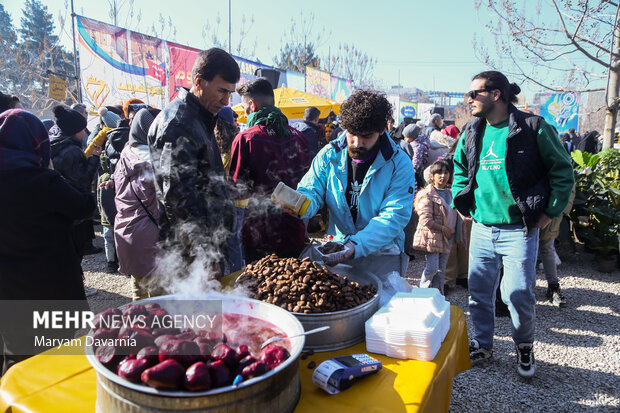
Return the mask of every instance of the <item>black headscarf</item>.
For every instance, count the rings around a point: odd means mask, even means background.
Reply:
[[[149,129],[154,120],[154,118],[157,114],[157,112],[146,109],[140,109],[134,116],[129,134],[128,145],[134,147],[141,145],[148,145],[147,137]]]
[[[37,167],[48,168],[49,166],[51,153],[48,133],[43,124],[36,116],[29,112],[19,109],[14,109],[3,112],[0,116],[0,170],[14,169],[24,167]]]

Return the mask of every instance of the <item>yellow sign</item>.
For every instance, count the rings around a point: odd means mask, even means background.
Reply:
[[[66,96],[66,90],[65,81],[63,78],[57,77],[51,74],[49,76],[49,97],[60,101],[64,101]]]

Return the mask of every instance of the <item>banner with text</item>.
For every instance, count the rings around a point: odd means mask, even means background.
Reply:
[[[330,73],[321,71],[317,69],[307,66],[306,69],[306,92],[312,94],[318,95],[327,98],[331,98],[330,85],[331,81],[331,77]]]
[[[578,117],[580,102],[580,94],[573,92],[566,92],[559,94],[546,93],[541,95],[540,108],[540,114],[548,123],[556,128],[559,133],[567,133],[571,127],[578,132]]]
[[[418,102],[412,102],[400,100],[399,113],[400,117],[398,118],[403,119],[406,117],[415,118],[419,117],[417,115]]]
[[[165,41],[104,23],[77,15],[77,22],[80,63],[80,70],[84,101],[92,115],[100,106],[120,104],[131,98],[137,98],[154,107],[163,108],[168,101],[166,69],[167,52]]]
[[[169,88],[170,101],[175,97],[181,87],[191,88],[192,84],[192,80],[191,76],[193,66],[201,50],[170,42],[168,42],[168,49],[170,61]],[[239,65],[241,77],[239,82],[237,83],[237,87],[252,80],[256,79],[255,70],[259,68],[269,68],[271,67],[236,56],[232,56]],[[232,96],[232,105],[240,103],[240,97],[235,92]]]
[[[167,42],[167,46],[170,60],[169,81],[169,100],[174,99],[181,87],[191,88],[192,84],[192,69],[196,59],[201,50],[170,42]]]

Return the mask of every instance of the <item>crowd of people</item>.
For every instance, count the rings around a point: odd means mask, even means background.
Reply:
[[[98,124],[91,133],[87,128],[88,109],[82,104],[54,107],[54,119],[42,121],[19,106],[19,101],[2,94],[0,113],[0,193],[12,202],[2,202],[0,229],[0,299],[86,299],[81,264],[85,251],[92,247],[94,209],[102,226],[108,272],[120,271],[130,277],[134,301],[168,292],[158,281],[163,261],[174,261],[179,277],[198,267],[207,279],[217,279],[271,253],[285,258],[303,255],[308,244],[307,224],[317,213],[328,218],[327,234],[344,245],[345,253],[329,266],[343,262],[376,274],[384,283],[392,272],[403,277],[416,251],[424,252],[426,263],[419,285],[446,293],[457,283],[469,288],[474,336],[470,342],[471,361],[476,364],[492,357],[496,294],[507,306],[512,324],[520,376],[531,377],[536,369],[533,353],[536,262],[539,255],[546,270],[549,299],[560,307],[567,302],[560,292],[553,244],[564,212],[570,210],[573,176],[569,153],[574,148],[595,150],[596,135],[590,133],[581,140],[573,131],[561,138],[541,117],[517,110],[513,104],[520,89],[499,72],[482,72],[474,77],[466,98],[475,119],[460,130],[435,112],[426,122],[409,119],[395,126],[389,99],[379,91],[357,90],[342,104],[340,115],[321,120],[318,108],[308,107],[303,120],[293,125],[274,104],[273,86],[263,77],[234,88],[240,78],[239,66],[230,54],[216,47],[200,53],[192,70],[192,88],[183,88],[162,111],[135,99],[98,110]],[[300,215],[273,202],[270,196],[280,181],[307,197],[309,205]],[[12,332],[3,329],[5,369],[24,357]],[[241,132],[229,98],[237,90],[249,123]]]

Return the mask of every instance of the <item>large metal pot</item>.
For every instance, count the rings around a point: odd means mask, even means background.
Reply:
[[[100,413],[119,412],[125,413],[142,412],[172,412],[177,411],[190,412],[251,412],[255,411],[284,412],[292,412],[299,400],[301,389],[299,378],[299,356],[304,345],[304,337],[290,339],[291,357],[275,369],[262,376],[245,381],[236,387],[229,386],[202,392],[164,391],[129,382],[111,372],[96,359],[91,348],[87,347],[87,359],[96,371],[97,377],[97,394],[96,411]],[[304,328],[292,314],[274,305],[240,296],[211,293],[196,297],[181,297],[185,299],[222,300],[222,312],[247,315],[265,320],[277,326],[289,336],[302,333]],[[142,304],[150,302],[181,298],[173,296],[164,296],[136,302]]]
[[[382,290],[382,285],[379,279],[371,273],[355,270],[350,266],[341,264],[329,269],[333,272],[343,276],[347,276],[350,280],[358,282],[362,285],[371,284],[377,289],[377,294],[366,303],[350,309],[341,311],[316,314],[293,313],[301,323],[306,331],[323,326],[328,325],[332,328],[322,332],[306,336],[304,350],[329,351],[346,348],[364,341],[365,337],[365,322],[379,309],[379,300]]]

